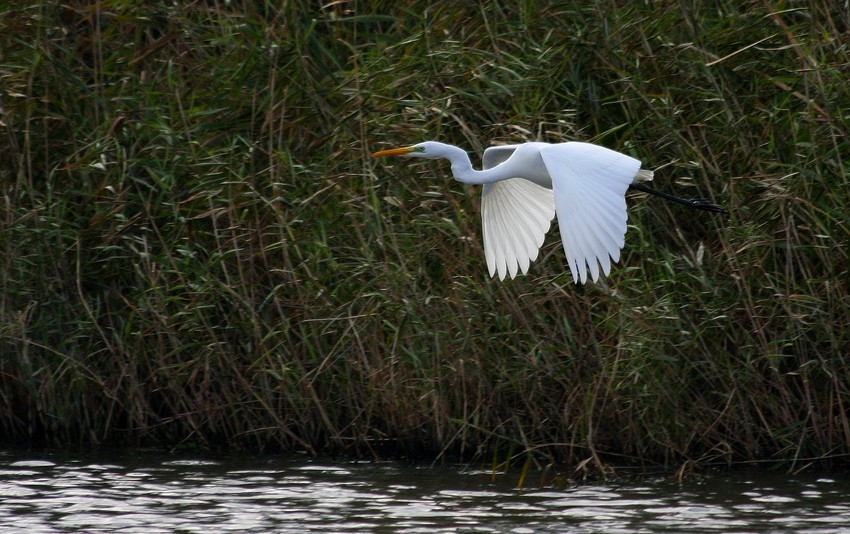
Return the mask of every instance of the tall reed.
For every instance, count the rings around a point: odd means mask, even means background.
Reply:
[[[212,2],[167,4],[103,2],[82,6],[37,2],[4,10],[0,51],[0,179],[4,201],[0,225],[0,428],[7,442],[56,445],[126,443],[382,455],[474,457],[488,451],[509,451],[581,465],[627,462],[669,466],[768,460],[799,466],[810,460],[846,460],[850,441],[847,326],[850,322],[848,191],[848,13],[838,1],[772,5],[760,2],[526,2],[473,6],[449,2],[335,2],[321,8],[303,3]],[[656,187],[685,196],[707,196],[730,207],[730,216],[704,215],[637,195],[629,196],[630,226],[622,262],[605,283],[575,286],[567,273],[555,230],[528,276],[502,283],[486,276],[480,235],[478,190],[451,182],[447,166],[433,162],[377,162],[367,155],[378,148],[430,139],[455,143],[477,153],[493,142],[588,140],[631,154],[656,170]]]

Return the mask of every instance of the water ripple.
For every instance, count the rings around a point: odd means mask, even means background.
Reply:
[[[93,461],[82,457],[27,458],[15,453],[0,453],[0,520],[5,532],[181,532],[205,534],[212,532],[372,532],[382,530],[411,533],[458,532],[698,532],[783,531],[841,532],[850,522],[850,484],[830,478],[782,477],[770,474],[725,476],[679,485],[660,480],[618,484],[581,486],[561,491],[547,490],[517,491],[509,477],[493,480],[489,472],[441,468],[420,468],[391,463],[352,463],[330,464],[303,460],[295,462],[270,457],[213,460],[190,458],[177,459],[145,454]]]

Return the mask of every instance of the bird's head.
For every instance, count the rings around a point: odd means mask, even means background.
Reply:
[[[447,154],[449,145],[432,141],[426,141],[411,146],[382,150],[372,154],[373,157],[394,156],[416,157],[430,159],[445,158]]]

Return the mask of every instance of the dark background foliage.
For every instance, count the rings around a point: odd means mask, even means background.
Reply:
[[[563,461],[690,463],[846,459],[850,435],[847,413],[850,304],[848,265],[848,74],[850,16],[843,2],[596,2],[578,2],[214,2],[21,3],[1,8],[0,65],[0,428],[8,443],[63,444],[135,443],[419,456],[533,453]],[[684,196],[707,196],[730,207],[730,216],[710,215],[630,194],[630,227],[622,260],[606,282],[574,286],[554,230],[528,276],[502,283],[487,276],[481,245],[477,189],[452,182],[445,163],[371,160],[372,150],[438,138],[480,154],[490,143],[585,140],[628,153],[656,171],[656,188]]]

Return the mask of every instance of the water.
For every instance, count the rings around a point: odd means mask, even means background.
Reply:
[[[561,490],[529,488],[518,492],[516,474],[493,478],[488,471],[457,467],[414,467],[396,463],[350,462],[337,463],[262,457],[214,459],[178,458],[142,452],[108,458],[0,453],[0,532],[181,532],[185,533],[242,532],[516,532],[597,532],[614,533],[667,532],[797,532],[834,533],[850,531],[850,480],[839,476],[812,475],[792,477],[764,472],[706,477],[680,484],[661,478],[579,485]]]

